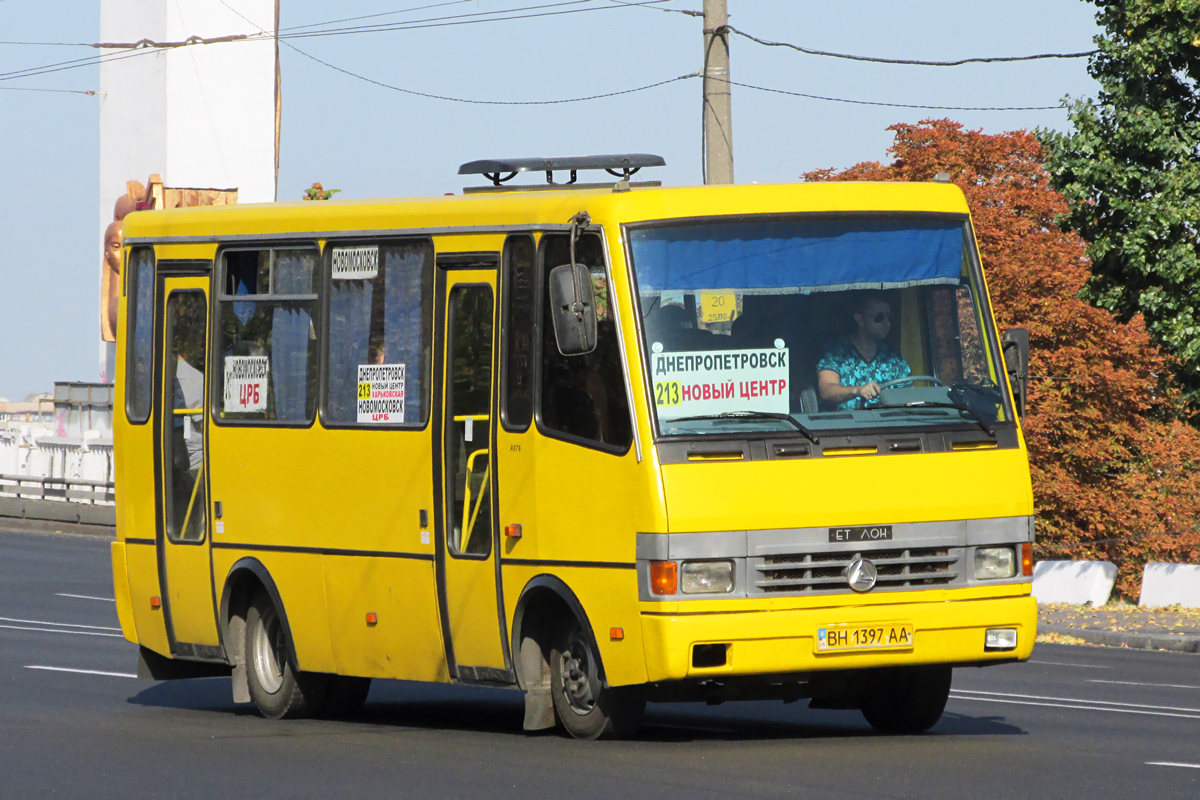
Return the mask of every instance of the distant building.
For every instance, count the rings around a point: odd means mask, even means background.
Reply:
[[[111,487],[113,479],[113,449],[112,434],[113,388],[111,384],[72,382],[55,382],[54,392],[31,395],[22,402],[10,402],[0,397],[0,495],[11,492],[5,485],[25,479],[65,479],[106,483]]]
[[[10,401],[6,398],[0,396],[0,428],[16,427],[16,423],[34,424],[38,423],[49,424],[54,420],[54,393],[35,393],[28,396],[22,401],[16,402]]]

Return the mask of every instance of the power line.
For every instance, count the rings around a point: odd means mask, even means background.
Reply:
[[[348,70],[325,61],[285,41],[284,45],[299,54],[326,67],[363,81],[385,88],[416,96],[461,103],[485,105],[549,105],[571,103],[610,97],[637,92],[696,76],[698,72],[631,89],[577,98],[545,101],[497,101],[475,100],[430,94],[387,84]],[[262,30],[260,26],[231,7],[223,0],[219,1],[244,20]]]
[[[476,105],[521,106],[556,105],[581,102],[630,94],[689,79],[699,77],[699,73],[695,72],[633,88],[580,97],[551,100],[522,101],[479,100],[431,94],[388,84],[348,70],[325,61],[297,48],[289,43],[283,42],[286,46],[303,56],[326,67],[354,78],[391,90],[424,98]]]
[[[478,100],[426,93],[389,84],[363,75],[325,61],[298,48],[288,42],[284,42],[290,49],[307,58],[328,68],[365,82],[403,93],[431,99],[478,105],[553,105],[579,102],[635,93],[680,81],[701,76],[701,71],[691,73],[629,89],[574,98],[556,100],[520,101]],[[907,104],[860,100],[817,95],[785,90],[728,80],[722,80],[726,84],[765,92],[825,101],[864,105],[929,110],[984,111],[1060,110],[1061,106],[991,107],[968,107]]]
[[[321,28],[317,30],[292,33],[286,35],[302,38],[317,35],[342,35],[350,33],[363,33],[384,32],[403,29],[414,26],[422,26],[426,23],[443,22],[451,22],[461,20],[474,20],[482,17],[508,19],[499,16],[559,7],[592,4],[598,0],[557,0],[557,2],[543,3],[527,6],[491,11],[485,11],[457,14],[413,20],[336,28]],[[666,0],[653,0],[658,3]],[[281,36],[286,32],[281,31]]]
[[[0,91],[16,91],[33,92],[56,93],[67,93],[94,96],[101,93],[97,90],[73,90],[44,88],[24,87],[0,87]]]
[[[987,57],[974,57],[948,61],[932,61],[908,59],[896,59],[846,54],[808,48],[791,43],[765,40],[728,25],[723,29],[765,46],[790,48],[806,54],[858,61],[902,65],[935,66],[946,67],[963,65],[973,63],[989,63],[1016,62],[1049,59],[1070,59],[1086,57],[1096,54],[1099,50],[1071,53],[1051,53],[1022,56]]]
[[[616,10],[627,6],[594,6],[553,11],[537,11],[543,9],[594,2],[594,0],[568,0],[562,2],[491,12],[486,12],[487,18],[475,19],[471,17],[485,16],[485,13],[455,15],[446,17],[370,26],[358,26],[342,29],[333,29],[294,33],[281,35],[279,39],[304,38],[350,35],[424,29],[538,18],[599,11]],[[670,0],[643,0],[643,2],[628,5],[646,6],[666,2]],[[535,11],[536,13],[515,13],[521,11]],[[500,14],[506,14],[509,16],[495,16]]]
[[[342,22],[445,6],[469,0],[452,0],[452,2],[440,3],[392,12],[281,29],[280,38],[303,38],[385,32],[402,30],[527,19],[565,14],[618,9],[624,7],[647,7],[672,1],[668,0],[641,0],[637,2],[622,2],[616,5],[600,6],[592,5],[603,0],[566,0],[498,10],[441,16],[399,22],[338,28],[321,28],[320,26],[338,24]],[[194,36],[184,41],[160,43],[147,39],[136,42],[56,42],[0,41],[0,45],[27,46],[64,46],[103,49],[145,47],[168,49],[195,44],[217,43],[234,40],[261,40],[261,36],[240,34],[234,36],[209,39]],[[552,12],[523,14],[518,13],[586,4],[592,7]],[[274,39],[274,34],[265,34],[270,38]]]
[[[893,103],[887,102],[859,100],[816,95],[760,86],[736,81],[724,80],[731,85],[766,92],[817,100],[850,104],[926,110],[967,111],[1021,111],[1044,110],[1060,110],[1061,106],[996,107],[967,107]],[[717,77],[713,80],[722,80]]]
[[[280,29],[280,32],[299,30],[309,28],[320,27],[324,25],[333,25],[365,19],[392,16],[424,10],[471,2],[473,0],[447,0],[447,2],[435,3],[399,10],[326,21],[319,23],[311,23],[306,25],[294,26]]]
[[[363,26],[359,28],[320,30],[280,36],[280,40],[291,38],[306,38],[399,30],[410,30],[526,19],[588,12],[620,9],[625,6],[595,6],[554,11],[536,11],[541,9],[595,2],[595,0],[567,0],[567,1],[487,12],[492,16],[482,19],[472,19],[476,14],[439,17],[380,26]],[[102,43],[94,44],[78,43],[78,46],[101,47],[107,48],[114,46],[137,51],[119,56],[99,55],[59,62],[7,73],[0,73],[0,80],[30,77],[107,62],[119,58],[208,43],[204,40],[193,37],[181,42],[164,43],[159,47],[147,40],[141,43]],[[276,38],[268,34],[240,34],[233,37],[216,37],[223,42],[263,41]],[[629,5],[647,5],[665,2],[670,0],[643,0],[643,2]],[[537,13],[513,14],[525,10]]]
[[[653,7],[625,0],[607,0],[608,2],[624,6],[643,8],[650,10],[668,13],[675,13],[685,15],[692,17],[703,18],[703,12],[681,9]]]
[[[442,2],[382,13],[345,18],[279,29],[281,33],[291,31],[297,31],[364,19],[395,15],[459,4],[472,0],[450,0]],[[88,47],[101,49],[130,47],[128,43],[108,43],[32,41],[0,41],[0,45],[27,46],[49,46]],[[402,24],[455,19],[473,15],[453,15],[445,17],[435,17],[425,20],[412,20]],[[179,45],[172,43],[155,43],[145,38],[143,42],[155,47],[174,47]],[[509,9],[490,12],[478,12],[474,15],[501,14],[508,13]],[[227,4],[221,3],[240,17],[246,18]],[[595,0],[575,0],[575,2],[595,2]],[[551,3],[550,6],[557,6],[563,3]],[[373,26],[360,26],[368,29]]]
[[[0,73],[0,81],[5,81],[31,77],[106,63],[162,52],[158,50],[149,48],[143,48],[128,52],[96,55],[6,73]]]

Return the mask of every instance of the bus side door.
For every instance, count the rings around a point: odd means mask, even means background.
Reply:
[[[172,654],[186,657],[219,658],[220,652],[211,574],[206,440],[207,410],[206,372],[209,335],[209,274],[191,272],[163,275],[159,296],[165,298],[155,397],[158,426],[155,445],[157,527],[156,534],[162,602]]]
[[[434,452],[441,478],[436,551],[441,618],[451,675],[464,682],[512,682],[498,600],[497,525],[494,501],[496,483],[494,385],[497,274],[495,267],[479,269],[480,264],[456,263],[452,270],[440,259],[437,274],[443,339],[438,390],[441,403],[434,432],[441,442]]]

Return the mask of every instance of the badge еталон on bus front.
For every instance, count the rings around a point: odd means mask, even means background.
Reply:
[[[651,359],[653,374],[655,403],[660,419],[664,421],[683,417],[741,411],[753,411],[785,414],[789,412],[789,349],[778,339],[774,348],[686,352],[652,352]]]
[[[893,540],[893,531],[891,525],[876,525],[872,526],[865,526],[830,528],[828,529],[829,542],[849,542],[882,541]]]

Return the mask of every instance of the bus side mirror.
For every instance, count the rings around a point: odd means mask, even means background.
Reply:
[[[552,269],[549,276],[549,292],[554,330],[557,347],[562,355],[577,355],[589,353],[595,349],[597,341],[597,323],[591,273],[583,264],[560,265]]]
[[[1002,347],[1005,366],[1013,392],[1019,417],[1023,420],[1025,415],[1028,386],[1029,340],[1028,330],[1023,328],[1012,328],[1004,332],[1002,339]]]

